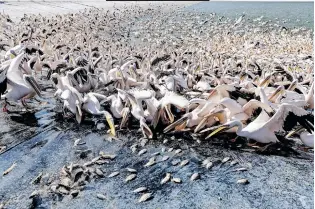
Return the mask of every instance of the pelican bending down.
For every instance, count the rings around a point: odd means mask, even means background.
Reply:
[[[127,92],[119,89],[117,89],[119,93],[126,96],[126,98],[128,98],[132,106],[131,113],[134,117],[140,121],[140,127],[142,132],[144,136],[150,139],[153,137],[153,134],[151,130],[147,124],[146,125],[146,121],[144,111],[142,105],[142,101],[146,99],[150,99],[152,96],[152,92],[143,90],[136,90],[131,92]],[[127,115],[125,113],[123,116],[122,122],[127,120],[126,119]]]
[[[305,132],[303,127],[299,128],[298,129],[291,132],[285,137],[288,138],[294,134],[299,134],[299,137],[303,144],[308,147],[314,148],[314,133],[311,133],[313,134],[307,132],[306,130]]]
[[[64,101],[63,110],[63,111],[66,116],[66,110],[68,110],[73,114],[75,114],[77,122],[80,124],[82,119],[82,113],[81,106],[83,99],[80,93],[74,88],[70,86],[64,91],[63,91],[60,97]]]
[[[249,138],[261,143],[279,142],[275,132],[284,131],[289,131],[298,123],[307,129],[311,133],[313,129],[314,120],[314,116],[305,110],[296,106],[288,104],[282,104],[279,108],[277,112],[270,118],[266,112],[262,112],[254,121],[249,124],[244,128],[242,123],[238,120],[230,121],[223,125],[220,125],[216,130],[211,133],[208,137],[212,136],[219,132],[230,129],[234,127],[237,127],[236,135]]]
[[[103,110],[102,112],[100,109],[100,104],[99,99],[101,100],[105,100],[106,98],[107,97],[100,94],[94,93],[88,93],[83,99],[83,104],[82,108],[89,113],[95,115],[104,115],[110,128],[110,131],[113,136],[116,136],[116,133],[113,118],[111,114],[107,111]]]

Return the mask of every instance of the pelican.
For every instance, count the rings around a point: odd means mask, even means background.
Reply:
[[[86,94],[82,102],[82,109],[91,114],[96,115],[104,115],[110,128],[110,131],[113,136],[116,136],[116,133],[113,118],[111,114],[107,111],[105,110],[101,111],[100,108],[100,104],[99,100],[106,100],[107,98],[106,96],[99,94],[89,92],[91,93]]]
[[[274,143],[279,142],[275,132],[284,131],[289,131],[298,123],[304,127],[306,127],[309,132],[313,131],[314,116],[308,112],[301,108],[288,104],[282,104],[276,113],[271,117],[268,116],[268,114],[261,114],[252,122],[243,128],[243,124],[238,120],[229,121],[225,124],[220,126],[207,137],[210,137],[218,133],[232,128],[237,127],[236,134],[239,136],[249,138],[261,143]]]
[[[68,86],[66,90],[64,90],[60,96],[60,97],[64,102],[63,109],[63,113],[67,116],[66,112],[67,110],[74,114],[76,118],[76,121],[80,124],[82,120],[82,112],[81,108],[83,100],[83,99],[80,93],[74,88],[70,86]]]
[[[161,98],[158,105],[157,110],[154,116],[153,117],[152,124],[155,129],[157,125],[162,114],[164,120],[165,122],[165,120],[171,123],[175,122],[174,121],[174,116],[171,111],[170,106],[170,105],[174,105],[175,106],[179,109],[182,110],[182,109],[186,109],[189,104],[189,101],[184,97],[177,94],[173,92],[167,92],[164,97]],[[167,118],[168,116],[168,120]]]
[[[127,92],[120,89],[117,90],[121,93],[124,94],[125,94],[131,105],[132,106],[131,113],[134,117],[140,121],[140,128],[144,136],[150,139],[153,137],[153,134],[151,130],[147,124],[146,125],[146,121],[143,108],[142,105],[142,101],[146,99],[148,99],[152,97],[152,95],[150,91],[142,91],[136,90],[131,92]]]
[[[309,147],[314,148],[314,133],[310,133],[306,131],[303,130],[306,130],[302,127],[297,129],[293,131],[291,131],[287,136],[286,134],[286,138],[288,138],[294,134],[298,134],[300,139],[305,146]]]
[[[2,73],[2,83],[0,83],[0,86],[2,90],[2,93],[4,93],[3,89],[5,89],[7,84],[8,84],[8,92],[4,95],[5,101],[4,108],[3,106],[3,111],[7,111],[6,107],[8,103],[7,101],[12,101],[16,102],[19,100],[21,100],[23,106],[27,108],[28,108],[27,103],[26,105],[25,99],[33,98],[36,94],[41,97],[41,91],[39,86],[33,77],[24,73],[23,72],[23,68],[21,67],[21,63],[24,58],[25,54],[21,53],[13,59],[10,65],[7,69],[7,71]]]

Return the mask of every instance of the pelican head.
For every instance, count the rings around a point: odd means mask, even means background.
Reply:
[[[226,131],[234,127],[239,126],[237,127],[242,127],[242,123],[241,122],[237,120],[232,120],[234,121],[230,121],[222,125],[216,126],[211,128],[213,129],[211,130],[216,129],[208,135],[205,139],[207,139],[215,135],[216,134]]]
[[[221,124],[226,122],[227,120],[226,115],[224,110],[220,110],[218,111],[209,113],[208,115],[204,116],[204,117],[196,127],[194,131],[194,133],[197,133],[199,131],[206,125],[210,126],[217,121],[219,121]]]
[[[271,80],[271,75],[267,75],[269,76],[265,76],[267,77],[257,86],[262,87],[267,87],[269,84]]]
[[[297,87],[297,80],[294,80],[290,85],[287,90],[292,91]]]
[[[186,114],[181,118],[168,126],[162,131],[165,133],[166,133],[173,129],[174,128],[178,127],[179,129],[183,129],[185,128],[188,121],[191,116],[191,114],[189,113],[187,114]]]
[[[274,93],[270,95],[268,99],[270,101],[274,101],[279,95],[280,97],[280,95],[285,93],[284,87],[283,86],[279,86],[275,91]]]

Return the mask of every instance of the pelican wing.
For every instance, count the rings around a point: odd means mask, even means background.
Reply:
[[[1,71],[0,76],[0,98],[2,94],[4,94],[7,89],[7,73],[9,66],[9,65],[5,67],[3,71]]]
[[[172,104],[178,107],[183,108],[187,107],[189,105],[189,101],[184,97],[177,94],[173,92],[168,92],[166,96],[164,98],[163,96],[162,102],[162,106],[164,106],[168,104]]]
[[[11,63],[8,69],[7,74],[7,78],[10,82],[10,85],[25,85],[25,83],[23,79],[23,73],[20,69],[20,65],[24,57],[24,53],[21,53],[21,54],[14,58]]]
[[[102,101],[103,100],[107,100],[107,97],[104,95],[96,93],[94,93],[90,92],[92,93],[88,93],[94,96],[100,101],[101,100]]]
[[[68,90],[63,91],[60,97],[61,99],[66,100],[70,97],[71,93],[71,91],[67,89]]]
[[[130,93],[136,98],[134,99],[141,100],[149,99],[153,96],[151,91],[147,90],[134,90],[128,93]]]
[[[82,67],[79,67],[71,71],[68,75],[70,75],[69,78],[70,81],[73,86],[78,86],[76,85],[82,84],[86,82],[87,82],[88,78],[87,77],[87,73],[86,69]]]
[[[297,124],[298,123],[308,130],[310,133],[314,131],[314,116],[305,110],[296,106],[288,104],[282,104],[278,110],[267,122],[264,126],[271,130],[275,132],[280,131],[289,131],[293,129]]]

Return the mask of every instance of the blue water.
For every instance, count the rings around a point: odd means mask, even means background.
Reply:
[[[189,10],[195,10],[199,12],[212,13],[214,12],[218,15],[222,15],[226,17],[232,18],[236,18],[242,14],[245,14],[247,18],[251,19],[260,17],[264,16],[262,20],[270,20],[276,23],[279,21],[278,23],[283,26],[288,27],[301,27],[314,28],[314,2],[202,2],[191,6],[186,9]]]

